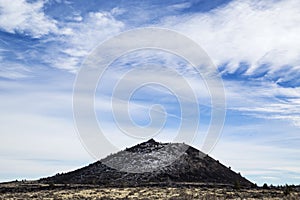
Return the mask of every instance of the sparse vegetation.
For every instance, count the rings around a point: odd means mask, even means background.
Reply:
[[[35,182],[29,182],[25,184],[15,182],[8,184],[0,184],[0,200],[13,199],[63,199],[61,200],[82,199],[96,200],[103,199],[156,199],[170,199],[174,200],[189,199],[217,200],[238,199],[250,199],[279,200],[283,199],[287,200],[292,199],[300,199],[300,194],[299,190],[293,190],[292,186],[278,187],[271,188],[268,190],[257,188],[248,189],[242,188],[238,191],[233,188],[228,187],[208,186],[193,186],[195,187],[187,186],[182,186],[178,187],[174,186],[154,187],[113,187],[101,188],[100,186],[90,185],[58,185],[54,184],[51,188],[47,185],[43,184],[38,184]]]
[[[291,186],[290,186],[286,184],[283,191],[284,195],[287,196],[291,193]]]
[[[269,189],[269,187],[265,182],[262,187],[264,189]]]

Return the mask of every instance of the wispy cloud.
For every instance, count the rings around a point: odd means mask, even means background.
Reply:
[[[167,8],[171,10],[179,10],[188,8],[192,6],[192,4],[188,2],[184,2],[186,3],[181,3],[168,6]]]
[[[0,58],[1,65],[0,72],[0,77],[3,78],[12,79],[16,79],[25,78],[30,76],[30,71],[31,71],[28,67],[21,64],[10,62],[6,62],[2,61],[2,63]]]
[[[50,33],[56,33],[58,30],[57,21],[48,17],[44,14],[43,9],[44,1],[40,0],[32,3],[30,3],[25,0],[17,0],[13,1],[5,0],[0,0],[0,29],[4,30],[11,33],[16,33],[27,34],[37,38],[41,37]]]
[[[213,61],[217,64],[224,79],[225,83],[228,109],[235,110],[253,117],[274,120],[285,120],[291,122],[298,127],[300,123],[299,102],[299,88],[300,84],[299,80],[300,52],[300,29],[298,25],[300,17],[300,4],[298,0],[276,1],[243,1],[237,0],[231,2],[224,6],[210,11],[206,13],[189,13],[179,16],[169,16],[164,18],[159,25],[175,29],[189,36],[204,48]]]
[[[6,51],[15,53],[17,57],[4,56],[7,62],[17,62],[25,68],[24,60],[26,60],[32,65],[36,65],[48,67],[52,67],[71,72],[76,72],[84,58],[87,54],[101,42],[119,32],[124,28],[124,24],[120,21],[116,20],[114,16],[119,15],[123,10],[115,8],[109,11],[90,12],[83,16],[79,14],[73,16],[72,20],[58,21],[49,16],[44,12],[45,6],[45,1],[38,1],[30,3],[24,0],[19,0],[12,2],[1,0],[0,5],[1,10],[0,15],[0,29],[8,33],[17,34],[24,38],[27,43],[23,43],[19,48],[15,46],[12,36],[6,38],[11,40],[1,40],[3,47]],[[2,69],[5,73],[7,78],[16,78],[15,74],[9,73],[9,71]],[[24,71],[15,68],[15,73],[21,76]],[[30,40],[34,43],[34,46],[27,46]],[[31,38],[38,39],[33,41]]]
[[[300,88],[286,88],[282,87],[275,83],[271,82],[261,82],[255,81],[253,82],[249,81],[245,82],[243,81],[233,80],[231,81],[225,81],[226,88],[226,92],[228,104],[228,109],[238,111],[247,115],[251,115],[253,117],[274,120],[284,120],[290,122],[294,125],[299,127],[300,121]]]
[[[167,27],[173,28],[189,36],[203,46],[210,56],[218,66],[227,63],[226,67],[226,71],[231,72],[235,72],[240,66],[241,61],[249,64],[249,68],[245,72],[246,74],[253,75],[261,68],[272,73],[287,66],[291,66],[296,69],[298,69],[300,62],[299,58],[300,54],[300,29],[298,25],[300,17],[300,2],[296,0],[276,1],[269,0],[265,1],[242,1],[239,0],[231,2],[225,6],[206,13],[187,14],[182,16],[173,16],[165,18],[160,25]],[[288,79],[292,77],[284,77]]]
[[[118,12],[114,9],[108,12],[90,12],[82,21],[76,22],[66,22],[62,24],[68,32],[63,36],[59,36],[55,38],[61,46],[57,46],[57,44],[51,45],[48,51],[53,51],[56,53],[52,53],[52,57],[47,59],[51,66],[56,67],[60,69],[64,69],[72,72],[76,72],[85,57],[94,48],[100,43],[116,34],[121,32],[125,27],[124,23],[115,19],[113,15]]]

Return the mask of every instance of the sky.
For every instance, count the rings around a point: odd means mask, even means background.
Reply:
[[[186,36],[202,47],[216,67],[224,85],[226,100],[226,116],[221,136],[210,155],[257,184],[300,184],[300,1],[296,0],[194,0],[190,1],[178,0],[170,1],[148,0],[114,0],[110,1],[98,0],[81,1],[61,0],[0,0],[0,139],[0,181],[35,179],[73,170],[95,161],[81,142],[77,132],[73,114],[73,89],[77,74],[90,53],[103,42],[121,33],[135,28],[154,27],[163,28],[175,31]],[[134,145],[145,140],[124,135],[116,126],[110,102],[112,98],[114,85],[131,69],[142,69],[139,75],[128,77],[129,81],[136,82],[147,77],[154,77],[161,80],[168,80],[172,89],[180,87],[177,77],[162,73],[165,68],[172,68],[187,80],[200,102],[198,106],[200,112],[199,129],[192,145],[199,149],[210,124],[212,107],[209,92],[202,78],[194,74],[189,64],[182,58],[164,51],[144,49],[121,56],[111,64],[99,82],[95,95],[95,112],[107,139],[119,149]],[[180,103],[189,103],[188,99],[178,101],[169,88],[153,85],[139,88],[131,97],[129,113],[136,126],[146,126],[152,121],[149,112],[153,105],[161,104],[166,113],[166,122],[161,133],[153,138],[169,143],[175,136],[181,121]],[[199,116],[189,115],[184,120],[191,121]],[[155,68],[148,66],[160,66],[162,70]],[[118,110],[118,114],[122,117],[122,111]]]

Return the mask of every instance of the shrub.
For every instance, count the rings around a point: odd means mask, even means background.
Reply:
[[[287,196],[291,193],[291,187],[290,186],[286,184],[283,190],[284,195]]]
[[[268,185],[266,184],[268,183],[264,183],[262,187],[264,189],[269,189]]]
[[[234,183],[234,189],[236,190],[240,190],[241,186],[240,187],[240,183],[237,179]]]
[[[56,186],[55,185],[53,182],[50,182],[48,185],[49,188],[52,189]]]

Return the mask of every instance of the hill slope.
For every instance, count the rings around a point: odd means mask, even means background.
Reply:
[[[233,185],[238,184],[243,187],[250,187],[254,185],[249,181],[209,156],[204,154],[200,151],[188,145],[177,143],[158,143],[152,139],[148,141],[111,155],[101,160],[80,169],[67,173],[46,178],[39,180],[42,182],[51,183],[74,184],[97,184],[105,186],[133,186],[153,184],[188,183],[219,184]],[[129,173],[137,169],[139,173]],[[181,156],[175,157],[179,155],[179,151]],[[113,168],[108,166],[114,166]]]

